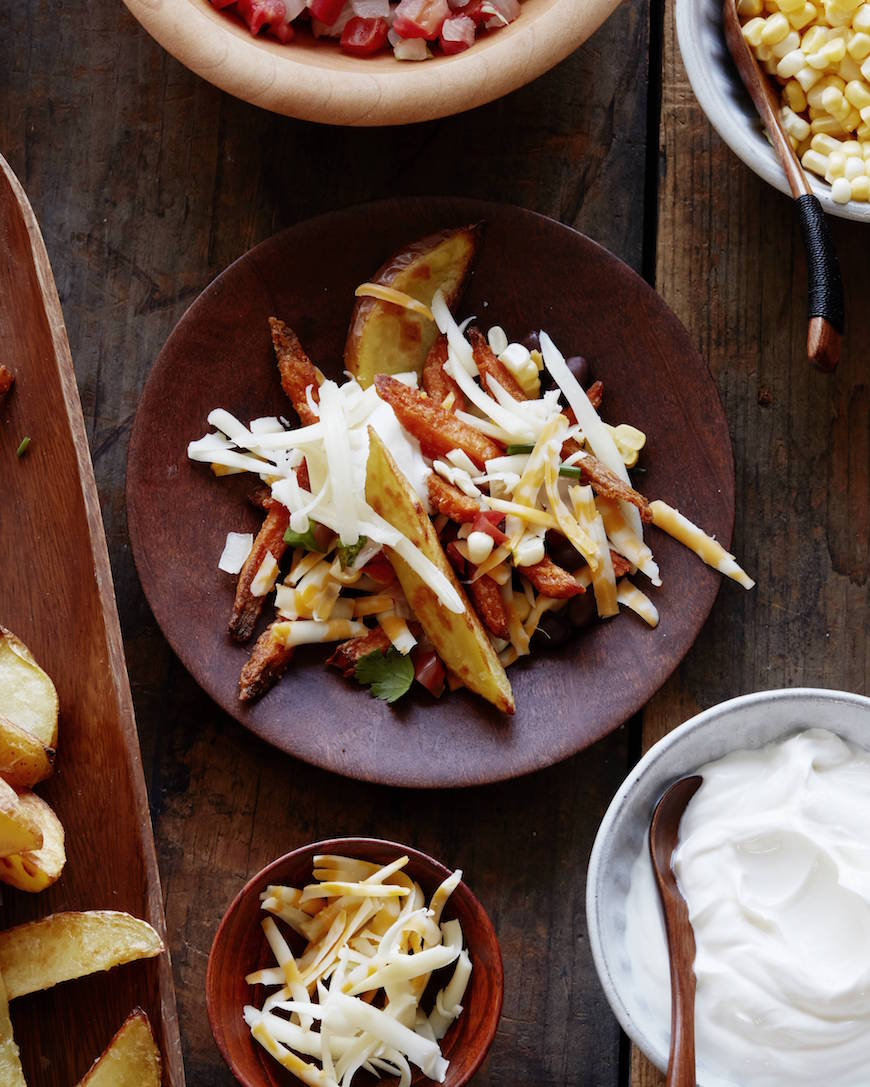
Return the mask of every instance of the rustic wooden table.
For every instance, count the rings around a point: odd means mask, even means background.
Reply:
[[[324,128],[266,114],[222,94],[179,66],[148,38],[119,3],[31,2],[0,10],[0,147],[26,188],[42,226],[64,309],[99,484],[146,767],[165,895],[189,1085],[232,1084],[212,1041],[202,999],[206,957],[219,916],[244,879],[276,855],[308,840],[351,832],[406,840],[466,870],[500,932],[506,968],[506,1000],[499,1034],[477,1083],[532,1087],[654,1085],[662,1078],[623,1042],[596,981],[585,933],[584,888],[588,852],[605,807],[640,748],[698,709],[746,691],[807,683],[866,692],[870,664],[868,566],[870,547],[870,320],[870,231],[835,222],[851,316],[842,365],[833,377],[812,372],[803,354],[805,268],[790,203],[750,174],[715,136],[693,99],[676,49],[670,0],[628,0],[583,48],[543,79],[499,102],[460,117],[406,129],[350,130]],[[704,632],[679,671],[638,720],[575,759],[521,781],[449,795],[411,793],[343,781],[269,750],[216,710],[173,658],[144,601],[131,560],[125,520],[124,473],[128,432],[143,383],[162,343],[185,308],[218,271],[258,241],[299,218],[369,198],[412,193],[453,193],[518,203],[567,222],[601,242],[654,282],[708,358],[725,404],[735,448],[738,498],[735,552],[759,580],[754,594],[725,586]]]

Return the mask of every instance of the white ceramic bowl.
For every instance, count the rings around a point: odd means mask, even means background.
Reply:
[[[509,27],[484,35],[470,50],[417,63],[396,61],[391,54],[364,59],[347,56],[335,43],[302,36],[285,46],[264,36],[252,37],[241,21],[215,8],[206,0],[124,0],[127,7],[153,38],[183,64],[216,86],[259,107],[306,120],[332,124],[367,126],[418,122],[454,114],[483,104],[521,87],[557,64],[583,43],[618,5],[619,0],[524,0],[522,13]]]
[[[630,773],[613,800],[601,824],[591,855],[587,879],[587,922],[592,953],[601,984],[618,1021],[627,1034],[662,1071],[667,1067],[669,1024],[661,1022],[640,999],[625,946],[626,904],[632,865],[645,844],[654,807],[664,790],[675,780],[693,772],[706,763],[739,749],[757,748],[805,728],[822,727],[865,747],[870,747],[870,698],[826,689],[798,688],[746,695],[712,707],[679,726],[651,748]]]
[[[713,127],[736,155],[759,176],[783,193],[791,194],[785,176],[728,52],[724,37],[721,0],[676,0],[676,27],[680,51],[695,96]],[[852,201],[844,206],[833,201],[829,184],[808,173],[813,190],[828,213],[857,221],[870,222],[870,204]]]

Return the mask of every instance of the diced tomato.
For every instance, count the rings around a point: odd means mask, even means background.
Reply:
[[[312,0],[309,7],[312,18],[330,26],[338,19],[344,5],[344,0]]]
[[[445,668],[442,661],[430,647],[418,644],[410,651],[415,670],[415,679],[431,693],[436,698],[440,697],[443,692],[445,683]]]
[[[454,540],[446,544],[445,552],[455,571],[461,577],[465,577],[466,573],[466,561],[459,551],[456,541]]]
[[[439,35],[444,21],[451,15],[447,0],[401,0],[394,12],[393,29],[400,38],[423,38],[427,40],[435,40]]]
[[[495,543],[498,545],[508,542],[509,537],[496,526],[502,521],[504,515],[500,514],[496,511],[481,511],[473,521],[471,531],[475,531],[482,532],[492,537]]]
[[[210,0],[211,4],[218,9],[222,9],[232,5],[236,3],[236,0]]]
[[[257,35],[261,30],[274,24],[286,23],[286,10],[283,0],[238,0],[237,7],[238,14],[244,19],[253,35]]]
[[[442,51],[448,56],[468,49],[475,42],[476,27],[473,19],[463,14],[446,19],[441,27],[440,42]]]
[[[368,56],[382,49],[386,45],[389,26],[386,20],[382,18],[369,18],[355,17],[350,19],[343,30],[340,43],[343,50],[351,55],[363,57]]]
[[[490,13],[482,10],[485,0],[469,0],[464,4],[457,3],[455,0],[450,5],[453,17],[462,16],[470,18],[476,26],[482,25],[490,16]]]
[[[292,41],[295,37],[295,31],[291,23],[285,19],[285,20],[271,24],[268,29],[267,33],[271,37],[282,43],[286,43]]]
[[[383,586],[391,584],[395,579],[395,572],[385,555],[381,552],[376,555],[364,566],[363,571],[366,574],[379,584]]]

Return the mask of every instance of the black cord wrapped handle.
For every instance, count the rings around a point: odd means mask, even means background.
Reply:
[[[823,317],[842,335],[844,325],[844,296],[839,261],[820,202],[816,196],[807,193],[797,198],[797,208],[807,254],[808,270],[808,318]]]

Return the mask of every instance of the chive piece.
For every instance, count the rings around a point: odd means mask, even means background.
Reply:
[[[583,479],[583,473],[581,468],[574,466],[561,465],[559,468],[559,475],[566,478],[579,479]]]
[[[512,444],[507,446],[506,453],[508,455],[530,454],[533,450],[534,446],[525,444]]]
[[[19,445],[16,452],[16,457],[21,458],[26,453],[31,443],[31,439],[29,436],[25,436]]]

